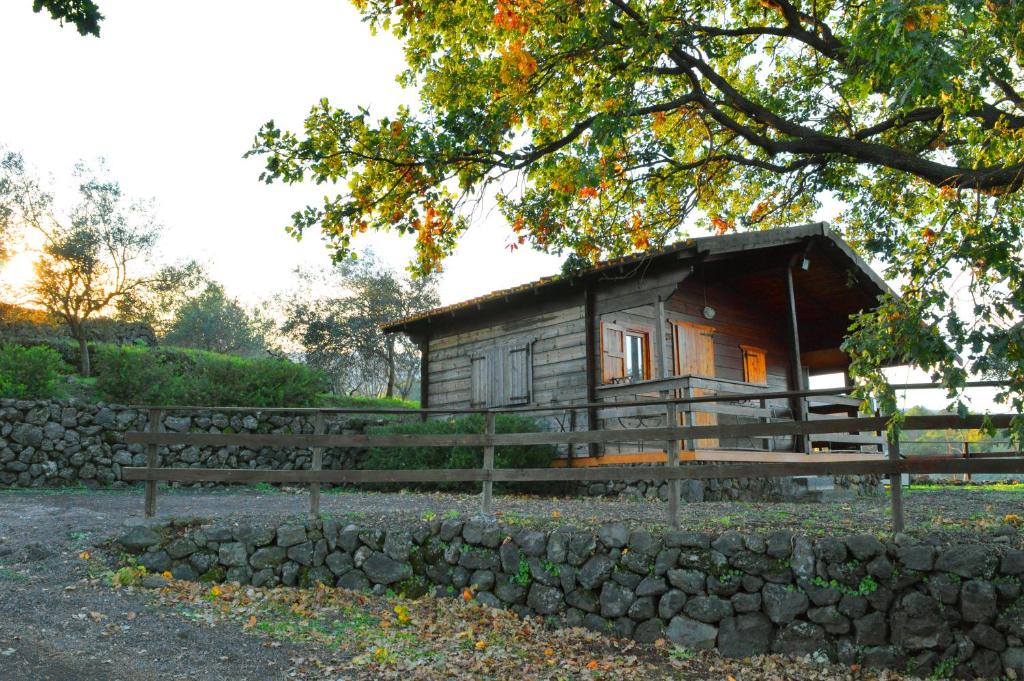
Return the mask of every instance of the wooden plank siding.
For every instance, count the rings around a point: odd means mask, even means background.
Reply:
[[[562,402],[585,402],[587,397],[585,372],[586,358],[582,297],[566,300],[560,305],[547,305],[537,310],[521,309],[509,316],[498,319],[482,319],[477,326],[450,333],[438,331],[429,344],[429,402],[434,407],[469,407],[471,403],[472,375],[471,358],[496,347],[521,347],[527,344],[531,345],[532,378],[529,405],[546,405]]]

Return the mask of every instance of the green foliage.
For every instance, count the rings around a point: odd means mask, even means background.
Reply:
[[[375,448],[370,450],[359,464],[362,469],[396,469],[403,470],[480,468],[483,463],[483,451],[481,447],[402,447],[398,448]],[[450,419],[434,419],[369,428],[370,434],[401,434],[410,435],[433,434],[467,434],[484,432],[485,423],[483,415],[475,414],[467,417]],[[555,453],[551,445],[497,447],[495,453],[495,468],[522,468],[547,467]],[[511,414],[497,414],[495,421],[496,433],[539,432],[539,425],[534,419]],[[478,484],[453,482],[422,485],[440,489],[478,489]],[[516,483],[507,487],[536,491],[538,483]]]
[[[146,576],[147,572],[146,568],[133,563],[122,567],[111,574],[110,579],[111,585],[116,586],[134,586],[140,583],[142,578]]]
[[[515,575],[513,575],[512,579],[523,588],[527,588],[530,586],[532,579],[528,562],[520,555],[517,571]]]
[[[37,13],[44,9],[48,10],[50,17],[62,24],[66,22],[73,24],[81,35],[93,35],[98,37],[100,33],[100,23],[104,18],[95,2],[91,0],[33,0],[33,11]]]
[[[236,299],[229,298],[221,285],[210,281],[204,290],[197,296],[186,301],[177,311],[163,340],[171,345],[208,351],[251,357],[266,354],[267,336],[274,324],[255,311],[246,310]]]
[[[198,351],[170,348],[145,349],[135,347],[100,345],[97,354],[97,390],[109,400],[123,403],[181,405],[277,407],[293,407],[316,406],[318,396],[325,386],[325,379],[319,372],[304,365],[273,358],[247,359]]]
[[[878,583],[870,576],[865,576],[858,584],[856,588],[852,588],[834,579],[827,580],[817,576],[811,579],[811,583],[816,586],[822,588],[834,588],[844,595],[855,596],[867,596],[875,592],[878,587]]]
[[[0,347],[0,397],[8,397],[22,399],[40,399],[53,397],[57,389],[57,383],[66,368],[59,354],[49,348],[41,346],[27,348],[19,345],[5,344]]]
[[[369,397],[361,395],[339,395],[334,393],[322,395],[320,406],[329,407],[377,409],[383,408],[394,409],[419,409],[419,401],[398,398],[376,397]]]
[[[929,678],[932,679],[950,679],[954,678],[956,667],[960,660],[958,656],[954,656],[939,661],[935,665]]]

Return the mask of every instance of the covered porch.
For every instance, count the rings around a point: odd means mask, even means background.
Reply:
[[[860,401],[845,395],[779,395],[808,391],[811,375],[836,374],[848,385],[848,356],[840,349],[852,315],[873,307],[888,288],[842,241],[813,237],[767,247],[763,239],[748,251],[733,244],[717,253],[713,247],[693,255],[691,267],[650,277],[646,291],[595,298],[588,313],[588,325],[596,335],[595,347],[608,343],[605,319],[613,319],[623,328],[641,328],[631,321],[648,310],[652,332],[647,346],[634,343],[623,351],[635,354],[623,362],[635,370],[609,380],[594,381],[591,403],[588,420],[601,428],[624,431],[623,441],[573,452],[560,466],[584,466],[666,462],[669,443],[628,439],[628,430],[669,424],[674,417],[680,425],[721,425],[824,420],[859,416]],[[885,434],[836,432],[804,436],[766,436],[687,440],[678,443],[680,461],[806,461],[809,455],[818,460],[868,460],[886,457]],[[674,408],[634,403],[653,398],[681,400]],[[607,378],[607,368],[597,363],[595,377]]]

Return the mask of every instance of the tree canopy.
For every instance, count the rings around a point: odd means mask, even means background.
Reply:
[[[900,299],[884,300],[879,310],[858,320],[848,344],[856,372],[878,382],[880,365],[896,356],[916,362],[955,388],[970,372],[1005,377],[1024,388],[1024,341],[1018,321],[1024,306],[1020,246],[1024,222],[1024,79],[1022,75],[1024,4],[998,0],[952,0],[946,3],[830,0],[515,0],[448,2],[437,0],[354,0],[371,28],[390,31],[402,42],[408,67],[398,80],[419,93],[419,107],[389,112],[338,109],[324,99],[312,108],[301,131],[284,131],[271,120],[258,133],[250,153],[265,159],[264,182],[339,183],[341,191],[292,215],[291,232],[321,229],[340,256],[351,248],[353,236],[370,229],[416,235],[416,271],[436,272],[470,222],[467,204],[491,189],[510,225],[510,248],[526,245],[588,261],[658,245],[693,227],[717,231],[772,228],[809,220],[830,200],[840,206],[834,227],[903,286]]]
[[[162,229],[149,202],[132,200],[123,194],[119,183],[109,177],[103,168],[96,171],[83,164],[76,166],[77,202],[69,207],[62,206],[52,191],[30,171],[19,153],[6,151],[0,161],[0,228],[33,232],[42,238],[43,244],[35,266],[35,279],[29,287],[35,302],[66,326],[80,346],[80,373],[87,377],[91,374],[87,321],[130,300],[140,301],[149,298],[153,290],[174,289],[192,277],[199,268],[194,264],[156,266],[153,261]]]
[[[238,300],[228,297],[220,284],[208,282],[205,289],[198,295],[187,300],[179,306],[162,340],[166,343],[177,346],[250,357],[267,355],[268,335],[275,324],[255,311],[247,310]]]
[[[297,276],[300,284],[299,291],[282,299],[283,318],[281,333],[298,346],[309,364],[331,376],[336,393],[392,397],[396,395],[407,397],[418,374],[420,361],[417,349],[403,335],[382,332],[383,324],[439,305],[435,281],[430,277],[413,278],[400,276],[367,252],[356,260],[344,259],[328,270],[299,270]]]
[[[44,9],[48,11],[51,17],[63,25],[66,22],[74,25],[81,35],[93,35],[98,37],[100,32],[100,23],[104,18],[95,2],[91,0],[33,0],[33,11],[38,13]]]

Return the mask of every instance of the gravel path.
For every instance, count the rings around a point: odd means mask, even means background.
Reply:
[[[142,495],[136,491],[71,491],[0,491],[0,679],[132,679],[186,679],[226,681],[236,679],[321,678],[304,672],[301,660],[324,654],[315,644],[274,640],[241,633],[239,626],[194,621],[140,590],[112,589],[91,578],[79,552],[97,546],[126,526],[142,522]],[[876,498],[821,505],[710,502],[683,507],[683,526],[717,532],[727,529],[777,529],[787,527],[815,534],[838,534],[859,531],[884,532],[888,529],[887,498]],[[1005,524],[1006,515],[1024,515],[1024,486],[1021,491],[920,490],[907,494],[908,532],[946,542],[986,539],[1020,545],[1020,533]],[[598,524],[615,518],[650,526],[663,525],[663,505],[658,502],[497,497],[494,504],[503,522],[544,527],[551,524]],[[309,505],[305,492],[239,490],[234,492],[170,490],[158,496],[158,516],[280,519],[302,515]],[[390,526],[418,520],[427,515],[476,514],[479,498],[469,495],[417,494],[324,493],[322,512],[363,524]],[[683,674],[682,678],[727,678],[719,669]],[[730,665],[737,679],[761,678],[757,673]],[[848,678],[838,673],[816,678]]]

